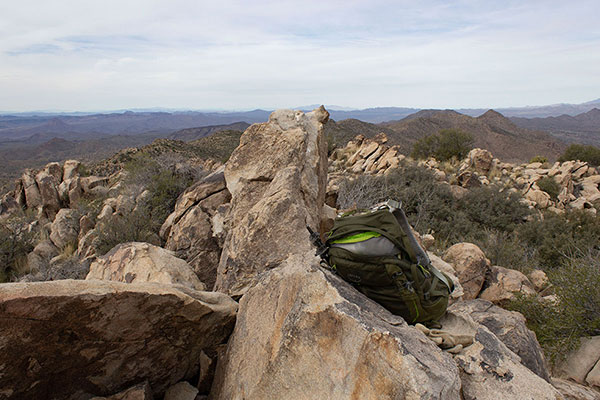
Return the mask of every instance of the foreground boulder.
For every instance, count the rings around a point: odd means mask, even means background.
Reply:
[[[511,400],[515,399],[558,400],[563,398],[559,391],[546,381],[534,373],[521,363],[521,358],[507,347],[500,339],[485,326],[477,323],[469,314],[469,308],[460,308],[460,301],[449,308],[447,315],[440,321],[445,330],[453,334],[460,334],[473,335],[475,342],[453,357],[459,367],[462,385],[461,399],[468,400]]]
[[[351,399],[460,399],[460,383],[458,370],[451,357],[443,352],[421,333],[364,296],[340,279],[314,266],[306,268],[291,262],[287,266],[273,270],[261,275],[259,282],[242,297],[238,319],[224,359],[220,359],[211,394],[212,399]]]
[[[507,311],[484,300],[478,299],[453,304],[450,308],[451,312],[463,315],[468,315],[476,322],[486,327],[512,351],[518,355],[521,359],[521,363],[540,377],[549,382],[550,380],[550,375],[543,351],[540,346],[534,333],[526,327],[526,321],[523,315],[517,312]]]
[[[231,228],[226,237],[219,265],[215,289],[236,296],[243,295],[259,272],[279,266],[289,255],[310,254],[314,253],[308,238],[307,224],[317,231],[326,194],[327,168],[327,146],[323,133],[323,126],[330,114],[322,107],[306,114],[300,111],[280,110],[273,112],[266,123],[252,125],[241,137],[240,144],[232,154],[224,169],[227,187],[232,196],[232,203],[229,215]]]
[[[154,284],[128,284],[115,282],[63,280],[50,282],[0,284],[0,396],[11,399],[76,399],[110,395],[126,389],[136,382],[148,381],[156,397],[160,395],[170,386],[184,379],[190,379],[197,374],[200,355],[204,349],[213,348],[227,339],[233,327],[237,304],[225,294],[195,291],[182,286]]]
[[[205,290],[206,286],[196,276],[187,262],[174,256],[170,251],[147,243],[133,242],[119,245],[114,248],[105,255],[99,258],[91,264],[86,280],[106,280],[130,283],[151,282],[170,284],[181,284],[196,290]]]

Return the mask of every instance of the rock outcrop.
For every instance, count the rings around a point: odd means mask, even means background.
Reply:
[[[326,193],[327,147],[323,132],[323,126],[330,114],[322,107],[306,114],[300,111],[279,110],[272,113],[267,123],[253,125],[242,135],[239,146],[232,154],[225,168],[225,177],[232,200],[229,216],[231,227],[226,237],[219,265],[215,289],[237,296],[244,294],[258,273],[278,266],[291,255],[302,255],[311,259],[314,253],[308,238],[307,224],[317,230]]]
[[[467,301],[459,302],[450,307],[451,312],[462,315],[469,315],[476,322],[486,327],[512,351],[521,358],[521,363],[537,375],[547,381],[550,382],[550,375],[546,361],[541,348],[534,333],[526,327],[526,322],[524,317],[520,313],[508,311],[496,306],[485,300],[476,299]]]
[[[127,388],[134,382],[148,381],[156,396],[163,394],[168,387],[182,380],[192,378],[197,372],[201,352],[225,341],[230,334],[236,314],[237,304],[227,296],[220,293],[195,291],[182,286],[163,285],[154,283],[130,284],[116,282],[63,280],[50,282],[0,284],[0,339],[1,393],[5,398],[34,399],[77,399],[111,395]]]
[[[573,380],[577,383],[600,387],[600,336],[581,339],[581,344],[579,348],[567,354],[566,358],[561,364],[556,367],[556,376]]]
[[[206,286],[197,277],[187,262],[174,256],[170,251],[147,243],[139,243],[133,242],[119,245],[114,248],[105,255],[99,258],[91,264],[86,280],[106,280],[129,283],[152,282],[184,285],[196,290],[205,290]]]
[[[395,398],[460,399],[460,383],[458,369],[448,354],[444,353],[421,333],[364,296],[340,279],[318,268],[291,264],[262,274],[258,283],[241,298],[238,319],[224,358],[220,360],[211,394],[212,399],[293,399],[308,398],[331,399],[376,399]]]
[[[446,261],[453,264],[464,291],[464,300],[476,298],[482,289],[485,277],[489,269],[489,261],[479,247],[470,243],[459,243],[450,247],[444,254],[442,258]]]
[[[523,273],[515,270],[496,266],[492,266],[486,279],[486,288],[478,295],[482,299],[488,300],[496,304],[501,305],[506,303],[513,299],[516,293],[520,293],[526,295],[536,295],[533,285]]]
[[[223,167],[188,188],[181,196],[176,203],[174,212],[168,216],[160,231],[161,236],[166,242],[166,248],[175,252],[177,256],[187,261],[201,280],[211,289],[214,285],[216,279],[222,244],[219,240],[220,229],[215,226],[215,219],[219,219],[220,206],[230,201],[231,196],[225,185]]]

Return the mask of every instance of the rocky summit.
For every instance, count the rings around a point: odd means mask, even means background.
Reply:
[[[414,161],[400,154],[400,146],[389,145],[385,134],[357,137],[328,154],[326,130],[329,114],[322,106],[311,112],[277,110],[264,122],[248,127],[226,163],[205,162],[200,172],[170,154],[133,155],[126,166],[114,165],[109,176],[87,176],[78,160],[49,164],[40,171],[24,171],[14,190],[1,198],[0,219],[21,240],[29,239],[24,258],[12,268],[13,282],[0,284],[0,399],[145,399],[188,400],[315,399],[426,399],[435,400],[600,399],[599,336],[587,338],[552,367],[523,314],[503,308],[523,295],[545,304],[560,304],[550,278],[540,269],[516,271],[474,243],[463,241],[440,248],[436,232],[415,233],[434,265],[456,283],[447,312],[441,321],[444,332],[467,340],[451,351],[442,351],[428,329],[416,328],[367,297],[320,263],[306,227],[322,234],[332,227],[344,186],[365,176],[390,177],[407,161],[431,172],[431,184],[448,188],[448,201],[470,195],[474,189],[500,183],[523,195],[520,205],[534,213],[544,210],[559,215],[575,209],[593,216],[600,198],[598,170],[582,162],[511,164],[502,163],[486,150],[474,149],[458,165],[445,166],[433,159]],[[543,178],[554,180],[559,189],[554,197],[543,190]]]

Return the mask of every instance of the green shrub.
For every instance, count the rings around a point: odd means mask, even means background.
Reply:
[[[545,176],[536,182],[537,186],[543,191],[547,193],[554,200],[556,200],[560,192],[561,188],[554,178],[549,176]]]
[[[600,148],[593,146],[589,145],[571,144],[559,159],[562,162],[572,160],[578,160],[587,162],[593,166],[600,166]]]
[[[433,157],[440,161],[446,161],[452,159],[464,159],[472,148],[474,140],[471,134],[455,129],[443,129],[436,134],[423,137],[413,144],[413,150],[411,154],[413,158],[421,159]]]
[[[531,163],[538,163],[538,162],[543,164],[548,162],[548,161],[547,157],[538,155],[539,156],[535,156],[528,162]]]
[[[32,251],[35,244],[35,233],[28,230],[28,226],[32,219],[24,214],[22,214],[0,222],[0,282],[4,282],[9,280],[14,276],[24,273],[24,266],[27,264],[26,259],[27,254]]]
[[[557,302],[553,303],[543,300],[536,296],[519,296],[510,304],[509,308],[520,312],[526,317],[529,328],[535,332],[538,340],[550,361],[554,364],[559,361],[571,350],[577,347],[581,337],[600,335],[600,262],[597,257],[589,255],[577,258],[570,258],[563,263],[561,267],[549,273],[549,280],[554,286]]]
[[[517,235],[524,246],[534,249],[535,254],[533,259],[537,267],[547,270],[559,267],[567,260],[572,257],[577,257],[584,254],[600,252],[600,217],[581,210],[569,211],[562,215],[558,215],[551,212],[546,213],[543,219],[538,218],[521,225],[517,229]]]

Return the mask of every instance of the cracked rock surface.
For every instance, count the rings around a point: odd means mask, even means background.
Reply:
[[[225,341],[233,328],[238,303],[222,293],[196,291],[185,287],[152,283],[126,283],[103,281],[62,280],[45,282],[0,284],[0,398],[29,399],[78,399],[109,395],[126,389],[137,382],[148,380],[155,395],[161,395],[170,386],[184,379],[190,379],[197,373],[201,350],[212,348]]]

